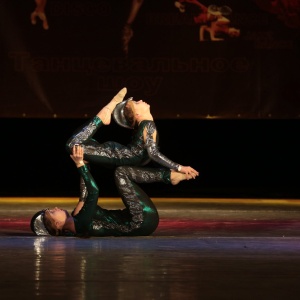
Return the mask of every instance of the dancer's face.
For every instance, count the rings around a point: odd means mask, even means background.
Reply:
[[[150,105],[142,100],[134,101],[136,100],[132,100],[130,101],[131,103],[132,109],[135,115],[143,115],[144,113],[148,113],[150,110]]]
[[[69,216],[69,214],[66,210],[55,207],[55,208],[50,209],[46,209],[45,212],[45,217],[49,219],[55,224],[64,224],[66,220]]]
[[[124,115],[128,123],[129,124],[134,128],[136,124],[138,124],[140,119],[142,119],[147,113],[147,116],[150,112],[150,105],[145,102],[142,100],[137,101],[133,100],[129,100],[126,105],[125,109],[124,110]]]

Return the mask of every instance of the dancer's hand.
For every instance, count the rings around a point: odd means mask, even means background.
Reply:
[[[197,177],[195,176],[199,176],[199,172],[192,168],[193,167],[187,166],[180,166],[179,170],[178,171],[185,174],[187,177],[188,179],[190,176],[194,179]]]
[[[84,165],[83,157],[84,151],[83,147],[80,145],[77,144],[73,146],[72,153],[70,156],[75,163],[77,167],[78,168]]]

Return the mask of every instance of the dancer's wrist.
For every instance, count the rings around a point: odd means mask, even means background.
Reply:
[[[77,168],[79,168],[83,166],[84,165],[84,161],[82,160],[79,161],[75,163]]]

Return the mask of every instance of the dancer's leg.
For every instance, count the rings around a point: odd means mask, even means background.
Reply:
[[[81,144],[84,149],[84,159],[90,162],[93,162],[106,164],[110,164],[110,159],[118,158],[118,150],[122,145],[112,142],[103,143],[101,144],[91,138],[94,136],[94,135],[103,124],[110,124],[111,114],[117,104],[122,101],[128,89],[124,88],[118,92],[118,93],[106,106],[101,109],[97,115],[77,130],[75,132],[71,138],[67,141],[66,146],[67,152],[71,154],[74,144]]]
[[[116,168],[115,175],[115,182],[123,202],[129,212],[131,219],[128,230],[130,231],[130,235],[149,235],[154,232],[158,225],[159,221],[159,216],[156,207],[148,196],[136,183],[142,183],[161,182],[169,184],[170,183],[170,170],[165,168],[158,169],[150,168],[143,168],[124,166]]]
[[[67,142],[67,147],[70,154],[72,151],[74,144],[82,144],[92,138],[96,131],[100,128],[102,124],[107,125],[110,123],[111,118],[111,114],[117,104],[121,102],[124,98],[128,89],[124,88],[119,91],[107,105],[102,108],[94,118],[83,126],[79,128]]]
[[[74,133],[68,140],[66,144],[66,148],[69,154],[70,152],[70,155],[75,144],[79,144],[81,145],[89,143],[89,141],[92,141],[92,138],[97,131],[102,125],[102,121],[96,116],[82,126],[74,132]]]
[[[111,119],[111,115],[116,105],[122,101],[123,101],[124,98],[127,92],[127,90],[125,87],[119,91],[115,96],[105,107],[101,109],[97,115],[102,121],[104,125],[106,125],[110,124]]]
[[[192,177],[187,178],[185,174],[167,169],[168,168],[148,168],[125,166],[116,167],[115,176],[115,182],[122,200],[128,211],[131,217],[131,221],[128,227],[129,235],[148,235],[154,232],[158,225],[159,217],[156,207],[148,196],[136,183],[145,183],[162,182],[162,183],[175,185],[184,180],[192,179]]]

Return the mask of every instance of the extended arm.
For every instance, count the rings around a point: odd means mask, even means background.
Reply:
[[[80,193],[79,200],[76,206],[72,212],[72,216],[76,216],[79,212],[83,206],[87,198],[88,194],[87,186],[86,185],[84,180],[82,176],[80,176]],[[90,172],[90,165],[86,162],[84,161],[89,170]]]
[[[149,122],[145,128],[144,133],[144,140],[147,151],[150,158],[161,165],[170,169],[178,171],[186,174],[187,176],[190,175],[194,178],[199,175],[198,171],[189,166],[183,166],[175,162],[174,162],[161,153],[158,148],[155,137],[156,137],[156,128],[154,122]]]
[[[80,195],[79,200],[76,206],[72,212],[72,216],[76,216],[79,212],[83,206],[88,194],[86,186],[84,181],[82,177],[80,177]]]
[[[83,157],[83,147],[79,146],[80,145],[75,145],[72,150],[72,154],[70,155],[74,162],[81,176],[81,189],[84,188],[82,196],[83,195],[84,199],[80,199],[75,210],[73,214],[74,216],[80,212],[78,211],[83,211],[85,218],[92,218],[93,213],[95,208],[97,204],[99,191],[96,183],[92,175],[90,174],[88,166],[84,164]]]

